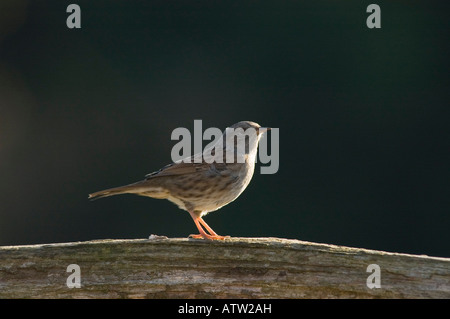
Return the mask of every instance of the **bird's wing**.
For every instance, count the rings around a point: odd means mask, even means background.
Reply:
[[[146,175],[146,179],[157,177],[168,176],[180,175],[197,173],[197,172],[209,170],[213,173],[221,174],[219,172],[226,169],[226,163],[207,163],[203,161],[202,163],[186,163],[179,161],[181,162],[176,162],[165,166],[159,170]]]

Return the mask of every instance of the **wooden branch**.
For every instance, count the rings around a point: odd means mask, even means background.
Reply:
[[[186,239],[160,239],[152,240],[103,240],[69,243],[0,247],[0,298],[450,298],[450,258],[442,258],[402,254],[274,238],[234,238],[223,241],[210,241]],[[372,264],[379,265],[381,288],[368,288],[367,279],[377,273],[367,272],[367,267]],[[73,285],[77,273],[66,272],[70,264],[79,265],[81,288],[68,288],[67,281]]]

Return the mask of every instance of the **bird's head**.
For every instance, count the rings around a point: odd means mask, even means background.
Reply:
[[[257,146],[259,141],[263,134],[264,133],[271,129],[267,127],[262,127],[257,123],[250,121],[241,121],[227,128],[226,129],[223,135],[224,137],[225,148],[228,149],[232,148],[239,153],[249,154],[250,153],[256,153]]]

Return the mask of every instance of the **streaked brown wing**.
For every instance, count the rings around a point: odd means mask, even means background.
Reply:
[[[180,175],[196,173],[202,171],[210,170],[219,174],[222,170],[226,169],[226,163],[208,163],[204,162],[200,163],[192,163],[176,162],[165,166],[159,170],[146,175],[146,179],[157,177],[168,176]]]

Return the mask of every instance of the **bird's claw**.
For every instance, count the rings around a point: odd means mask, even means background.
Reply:
[[[188,236],[190,237],[188,238],[199,239],[216,240],[223,240],[228,239],[231,237],[229,236],[211,235],[205,234],[204,235],[200,234],[192,234]]]

